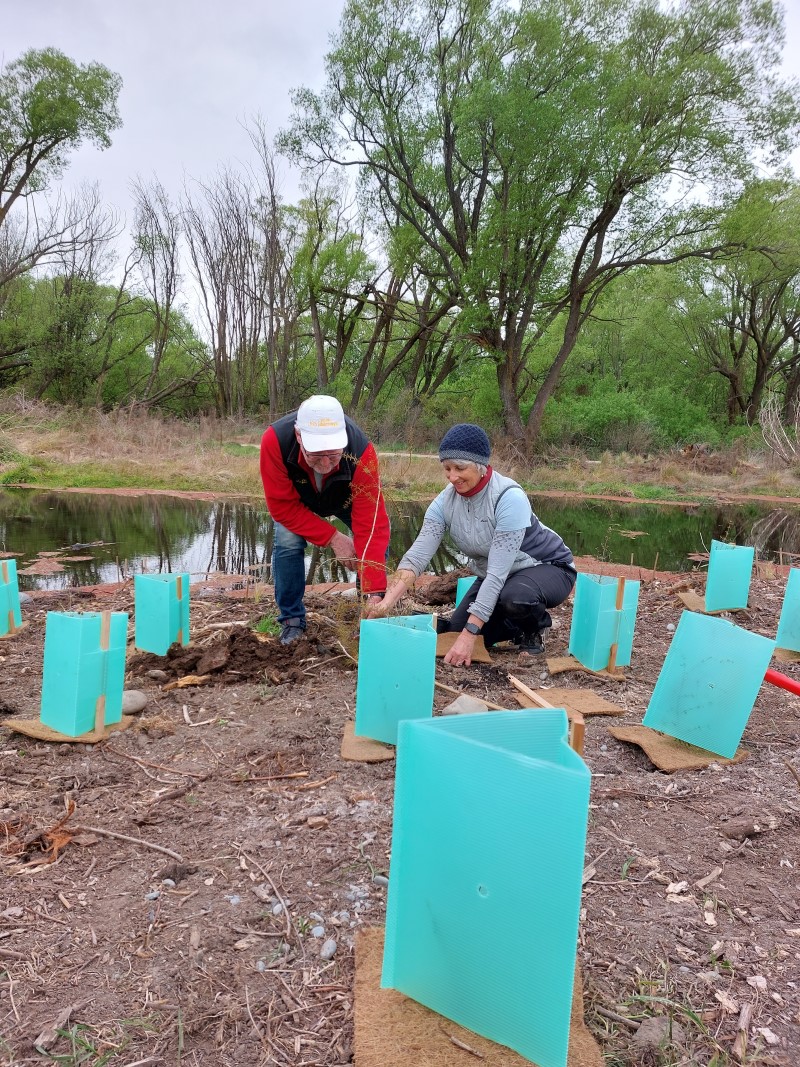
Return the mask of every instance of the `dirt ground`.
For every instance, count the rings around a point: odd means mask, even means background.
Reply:
[[[343,726],[354,710],[358,624],[355,603],[340,596],[309,593],[309,638],[289,651],[250,630],[274,605],[226,589],[192,588],[192,644],[159,657],[128,650],[126,688],[144,691],[148,701],[132,727],[97,745],[37,742],[12,731],[14,718],[38,718],[46,611],[133,609],[131,585],[113,590],[38,594],[22,608],[27,627],[0,645],[3,679],[0,733],[0,1062],[8,1064],[224,1065],[286,1064],[327,1067],[353,1062],[353,933],[384,918],[391,829],[394,763],[348,763],[339,757]],[[509,673],[530,685],[590,689],[625,708],[624,719],[587,719],[585,757],[593,777],[580,942],[588,1021],[610,1065],[722,1065],[736,1062],[791,1067],[800,1062],[800,758],[800,699],[765,683],[742,740],[750,756],[740,764],[669,775],[656,771],[642,751],[609,737],[609,724],[640,723],[683,606],[674,592],[682,576],[661,574],[642,582],[633,658],[622,683],[574,672],[550,678],[542,657],[497,652],[493,666],[437,667],[437,680],[504,706],[517,707]],[[749,609],[734,618],[748,629],[774,637],[786,579],[764,569],[752,582]],[[640,1022],[651,1015],[672,1020],[672,1041],[659,1051],[643,1042]],[[572,607],[557,608],[546,654],[566,654]],[[522,916],[512,944],[535,959]],[[167,688],[186,675],[209,676],[202,685]],[[437,688],[436,712],[453,698]],[[800,679],[800,665],[779,668]],[[687,577],[702,592],[701,574]]]

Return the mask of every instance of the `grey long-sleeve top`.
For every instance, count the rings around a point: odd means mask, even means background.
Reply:
[[[477,599],[470,606],[470,612],[485,622],[493,613],[500,592],[510,573],[544,563],[557,563],[573,567],[573,555],[560,536],[540,521],[533,512],[524,489],[512,480],[494,471],[487,485],[475,496],[461,496],[450,484],[435,498],[426,511],[420,533],[399,564],[399,569],[411,570],[417,577],[425,570],[447,532],[458,550],[469,557],[470,569],[483,580]]]

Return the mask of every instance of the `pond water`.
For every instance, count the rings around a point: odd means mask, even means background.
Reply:
[[[241,574],[254,573],[269,580],[267,565],[272,551],[272,525],[263,505],[243,502],[175,499],[160,495],[126,496],[10,489],[0,492],[0,548],[15,555],[19,571],[25,571],[40,553],[60,553],[63,570],[48,574],[20,574],[20,589],[65,588],[120,580],[138,573],[189,571],[194,578],[211,573]],[[800,511],[796,509],[767,509],[755,504],[731,506],[667,506],[619,503],[586,499],[581,501],[534,497],[534,507],[541,520],[559,532],[576,555],[592,555],[604,560],[677,571],[690,568],[689,554],[707,551],[713,539],[757,546],[759,558],[800,563]],[[392,522],[390,566],[395,565],[421,525],[425,504],[398,502],[389,505]],[[310,553],[311,581],[348,580],[351,576],[327,553]],[[439,574],[464,563],[455,553],[443,547],[431,565]]]

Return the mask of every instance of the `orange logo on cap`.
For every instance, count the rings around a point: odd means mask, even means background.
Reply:
[[[311,428],[339,428],[340,423],[339,420],[332,419],[325,417],[319,417],[321,418],[308,420],[308,426]]]

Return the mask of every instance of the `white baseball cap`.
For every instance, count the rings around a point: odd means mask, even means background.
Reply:
[[[341,404],[336,398],[325,395],[315,395],[310,397],[301,404],[297,412],[295,425],[300,434],[303,446],[309,452],[334,451],[347,447],[347,430],[344,413]]]

